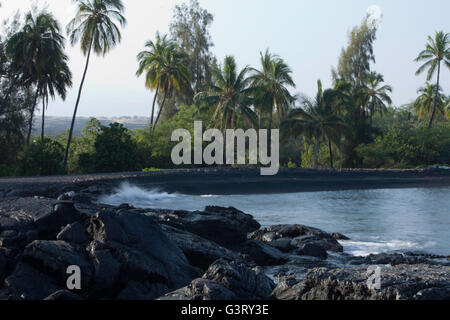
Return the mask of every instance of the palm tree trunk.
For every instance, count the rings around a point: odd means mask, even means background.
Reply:
[[[433,112],[431,117],[430,120],[428,128],[430,129],[433,127],[433,123],[437,110],[437,106],[439,93],[440,75],[440,62],[439,60],[438,65],[437,84],[436,89],[434,103]]]
[[[28,126],[28,131],[26,145],[28,147],[30,143],[31,133],[32,131],[34,114],[40,89],[39,86],[38,87],[36,90],[35,99],[34,97],[34,102],[30,111],[30,118]]]
[[[86,76],[89,64],[92,47],[93,43],[93,39],[91,39],[89,50],[87,56],[86,63],[81,83],[79,89],[78,95],[75,107],[71,125],[65,154],[64,163],[64,170],[67,171],[67,165],[70,148],[75,122],[78,108],[81,96],[82,91]]]
[[[20,75],[20,73],[16,73],[18,74],[14,77],[12,82],[2,102],[0,109],[0,114],[2,114],[3,113],[10,95],[11,95],[13,89]]]
[[[332,139],[328,138],[329,146],[330,162],[330,168],[333,169],[334,167],[333,154],[331,140]]]
[[[153,133],[158,123],[162,113],[168,94],[168,90],[166,86],[164,93],[164,97],[159,111],[158,114],[157,118],[153,127]]]
[[[316,135],[316,141],[314,149],[314,150],[313,169],[317,169],[318,165],[318,156],[320,148],[320,143],[322,136],[321,132]]]
[[[159,81],[158,83],[155,94],[152,106],[151,122],[150,123],[152,127],[154,125],[154,121],[155,107],[159,91],[160,85]]]
[[[42,123],[41,134],[41,138],[42,144],[44,144],[45,128],[45,110],[46,106],[45,103],[45,99],[43,96],[43,101],[42,106],[43,104],[42,117]]]

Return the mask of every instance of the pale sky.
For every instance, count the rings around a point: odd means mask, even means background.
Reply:
[[[450,0],[419,1],[415,0],[276,0],[200,0],[201,5],[214,15],[215,20],[211,32],[215,45],[213,51],[220,61],[227,55],[235,55],[240,68],[248,64],[259,68],[259,53],[267,48],[283,57],[293,70],[297,89],[292,92],[315,95],[317,79],[321,79],[326,87],[331,85],[331,67],[336,66],[341,49],[347,42],[347,36],[352,27],[360,23],[369,8],[376,13],[382,12],[383,17],[375,46],[376,63],[373,69],[385,75],[385,81],[394,87],[393,99],[395,105],[402,105],[410,102],[415,98],[417,89],[425,83],[426,74],[416,77],[415,72],[419,66],[413,60],[424,47],[428,35],[433,35],[436,30],[450,31]],[[156,31],[167,33],[173,6],[183,0],[124,0],[128,24],[123,33],[123,42],[104,58],[92,57],[79,109],[78,116],[149,116],[153,94],[145,89],[143,80],[135,77],[137,67],[136,56],[147,40],[153,39]],[[66,101],[50,101],[48,115],[71,117],[85,61],[78,46],[73,48],[67,44],[74,84]],[[46,4],[64,27],[73,15],[72,0],[41,0],[37,2],[41,7]],[[0,20],[3,20],[19,9],[23,13],[30,9],[32,0],[1,0]],[[450,70],[443,68],[441,80],[445,93],[450,94]]]

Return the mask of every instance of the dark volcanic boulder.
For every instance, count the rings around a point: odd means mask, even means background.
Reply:
[[[251,239],[267,242],[273,241],[282,238],[295,238],[303,236],[315,236],[321,239],[332,239],[331,235],[319,229],[302,225],[275,225],[253,232],[250,236]]]
[[[343,248],[341,244],[339,244],[339,242],[333,238],[329,239],[329,238],[322,239],[316,236],[304,236],[295,238],[291,241],[291,245],[300,249],[304,249],[302,248],[306,245],[323,248],[321,249],[325,251],[339,252],[343,252]]]
[[[286,281],[281,283],[274,291],[274,296],[278,299],[321,300],[414,300],[440,299],[445,300],[450,299],[450,267],[424,264],[416,265],[400,265],[393,267],[383,268],[381,274],[381,290],[369,289],[367,283],[368,278],[367,267],[363,267],[347,269],[336,269],[328,270],[324,268],[318,268],[310,270],[305,281],[294,281],[291,287]]]
[[[94,240],[89,247],[89,255],[94,267],[94,273],[93,286],[94,290],[92,290],[91,295],[98,296],[104,295],[108,296],[114,292],[118,283],[121,267],[120,263],[114,258],[110,250],[104,245]]]
[[[24,263],[19,263],[12,274],[5,279],[5,283],[9,290],[9,292],[16,296],[26,300],[40,300],[44,299],[55,292],[63,288],[57,284],[54,279],[42,273],[36,269]]]
[[[59,201],[54,204],[53,210],[44,215],[41,216],[36,219],[34,225],[39,233],[40,239],[44,239],[48,240],[55,239],[58,234],[62,229],[68,225],[81,220],[88,218],[83,214],[77,211],[75,207],[73,202],[69,201]]]
[[[64,286],[68,277],[67,270],[69,266],[76,266],[80,267],[82,275],[81,279],[83,289],[89,287],[93,273],[93,267],[88,258],[87,254],[84,249],[62,241],[35,241],[27,246],[23,254],[23,261],[28,264],[34,266],[43,272],[56,279],[58,283]]]
[[[310,256],[320,258],[325,260],[328,256],[326,249],[322,246],[315,243],[311,243],[307,242],[307,243],[300,244],[298,250],[297,249],[297,254],[303,256]]]
[[[248,240],[240,245],[239,249],[241,253],[246,254],[259,266],[264,266],[279,265],[285,263],[287,259],[284,254],[277,249],[264,243],[260,241],[252,240]]]
[[[331,233],[331,235],[334,239],[339,240],[349,240],[351,239],[346,236],[340,233],[336,232],[333,233]]]
[[[240,256],[234,252],[223,247],[211,241],[202,238],[189,232],[166,225],[161,225],[162,228],[167,235],[183,252],[191,265],[200,268],[204,271],[216,260],[223,259],[233,261],[237,261],[241,260]]]
[[[218,260],[210,266],[202,278],[213,281],[224,286],[235,294],[238,299],[252,300],[269,299],[275,286],[272,280],[271,280],[263,273],[258,269],[251,269],[242,264],[222,260]]]
[[[27,198],[14,198],[2,199],[0,202],[0,232],[7,230],[14,230],[18,232],[22,232],[33,228],[34,221],[40,217],[52,211],[53,205],[56,201],[52,199],[40,198],[34,198],[31,197]]]
[[[205,279],[200,278],[192,281],[189,285],[185,287],[170,293],[158,299],[159,300],[189,300],[194,301],[205,300],[220,301],[227,300],[227,301],[236,299],[236,295],[231,291],[224,286],[213,281]]]
[[[85,244],[89,243],[89,239],[87,233],[86,234],[86,229],[83,224],[79,222],[75,222],[66,226],[57,236],[57,240],[60,240],[72,243],[80,244]]]
[[[260,225],[254,220],[252,216],[244,213],[234,208],[208,207],[203,211],[190,212],[184,211],[155,211],[149,212],[146,214],[156,217],[162,223],[170,225],[177,228],[182,229],[214,242],[220,245],[230,249],[238,245],[247,239],[247,234],[260,228]]]
[[[116,212],[111,210],[101,212],[91,218],[88,232],[93,239],[104,244],[114,257],[121,265],[121,274],[125,277],[130,277],[130,280],[155,282],[162,283],[173,289],[183,287],[199,275],[199,271],[190,265],[180,248],[168,238],[154,218],[143,214],[124,211]]]
[[[265,242],[274,247],[286,252],[296,253],[300,255],[308,255],[322,258],[326,258],[325,251],[343,252],[343,247],[333,236],[319,229],[301,225],[277,225],[258,230],[250,234],[248,238]]]

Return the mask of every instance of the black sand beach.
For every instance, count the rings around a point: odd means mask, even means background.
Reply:
[[[8,196],[39,195],[52,196],[61,194],[61,191],[73,191],[91,186],[100,186],[108,190],[125,181],[149,188],[155,188],[171,193],[175,192],[194,195],[205,194],[261,194],[342,190],[357,189],[404,188],[450,186],[450,170],[438,169],[392,170],[379,170],[349,169],[335,170],[325,169],[321,170],[303,169],[281,169],[277,176],[261,176],[259,168],[203,168],[197,169],[165,170],[147,173],[142,172],[84,175],[20,178],[0,178],[0,196]]]

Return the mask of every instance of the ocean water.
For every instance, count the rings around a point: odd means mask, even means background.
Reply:
[[[98,202],[114,205],[127,203],[139,208],[156,208],[190,210],[202,210],[207,205],[232,206],[252,215],[263,226],[278,224],[302,224],[319,228],[328,232],[340,232],[350,237],[352,241],[342,241],[346,252],[356,255],[367,255],[372,253],[413,251],[419,253],[429,253],[450,256],[450,187],[402,189],[356,190],[263,195],[259,194],[249,195],[209,195],[195,196],[180,194],[170,194],[154,190],[148,190],[124,183],[113,194],[102,196]]]

